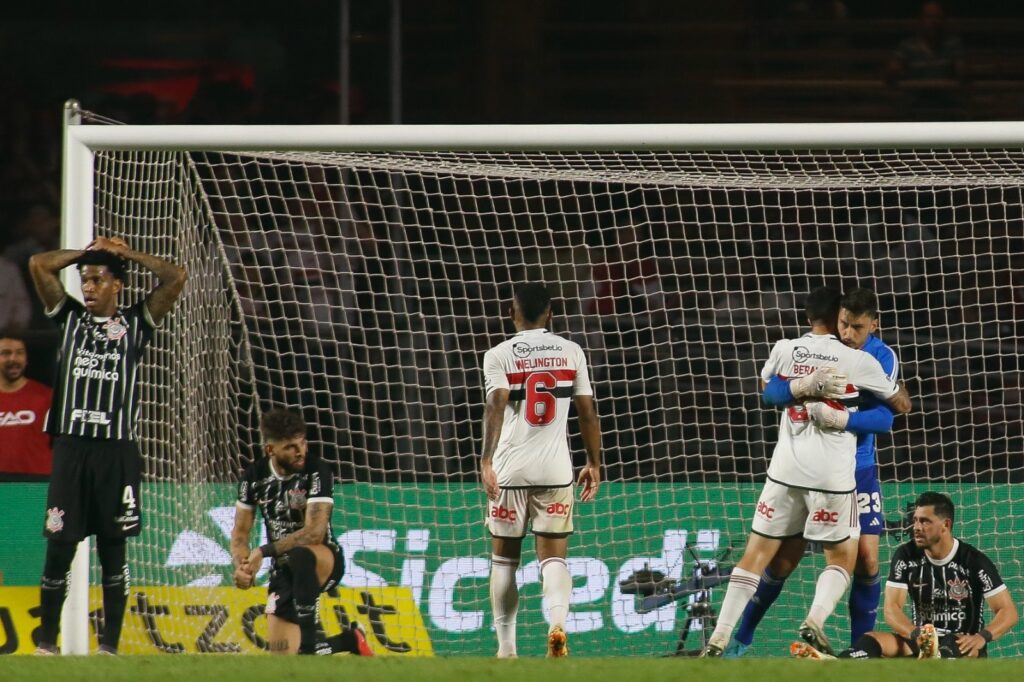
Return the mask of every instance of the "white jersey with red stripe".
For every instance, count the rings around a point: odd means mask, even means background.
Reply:
[[[567,424],[572,396],[593,394],[584,352],[578,344],[542,329],[533,329],[521,332],[484,353],[483,370],[486,396],[496,389],[509,389],[509,398],[505,411],[501,432],[493,458],[493,466],[500,488],[546,487],[565,487],[573,484],[572,463],[567,438]]]
[[[856,435],[851,432],[822,428],[810,420],[803,405],[795,405],[784,410],[779,429],[779,440],[773,452],[767,475],[772,480],[788,486],[831,493],[846,493],[855,490]],[[834,367],[848,377],[847,398],[842,401],[823,401],[838,409],[856,410],[851,404],[858,396],[860,390],[868,391],[883,399],[889,398],[898,391],[898,385],[887,374],[875,358],[860,350],[849,348],[831,334],[820,335],[809,333],[797,339],[784,339],[777,342],[761,372],[761,378],[767,383],[775,374],[787,380],[811,374],[820,367]]]

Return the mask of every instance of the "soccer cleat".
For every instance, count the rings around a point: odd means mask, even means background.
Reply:
[[[942,657],[941,655],[939,637],[934,625],[929,623],[921,626],[916,642],[919,648],[918,659],[938,659]]]
[[[60,655],[59,650],[54,646],[40,644],[42,645],[38,645],[34,652],[34,655],[41,656],[55,656]]]
[[[351,630],[356,640],[358,655],[370,657],[375,655],[375,653],[369,645],[363,626],[357,622],[353,622],[351,626]]]
[[[701,658],[722,658],[724,653],[723,649],[716,644],[708,643],[699,656]]]
[[[100,645],[97,650],[97,655],[113,656],[117,656],[117,650],[107,645]]]
[[[805,642],[793,642],[790,647],[790,652],[793,657],[811,660],[836,660],[835,656],[821,652],[811,645]]]
[[[821,627],[805,621],[800,625],[799,632],[800,638],[820,653],[826,654],[830,657],[834,657],[835,652],[828,639],[825,635]]]
[[[750,647],[750,645],[744,644],[734,639],[733,639],[725,649],[723,652],[723,658],[730,659],[742,657]]]
[[[556,625],[549,633],[547,643],[547,658],[567,657],[569,652],[567,642],[567,637],[562,627]]]

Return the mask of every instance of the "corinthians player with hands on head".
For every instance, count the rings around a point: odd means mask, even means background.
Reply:
[[[67,577],[79,540],[94,534],[102,573],[103,615],[99,652],[111,654],[117,651],[129,588],[125,538],[139,535],[142,523],[140,490],[141,466],[136,427],[137,419],[136,381],[143,352],[183,289],[187,272],[176,264],[130,248],[123,240],[98,237],[83,250],[56,250],[31,256],[29,269],[46,314],[61,326],[61,341],[52,403],[45,429],[54,437],[52,474],[48,490],[44,528],[48,542],[41,581],[41,623],[37,654],[55,654],[61,614],[67,588]],[[126,264],[130,259],[156,275],[160,283],[144,299],[127,308],[118,305]],[[79,268],[83,303],[68,296],[59,278],[59,271],[73,264]]]
[[[579,345],[547,330],[551,317],[551,298],[542,283],[527,283],[516,290],[510,315],[517,334],[484,353],[483,368],[486,398],[483,425],[482,480],[487,498],[486,525],[492,539],[490,594],[498,645],[498,657],[516,657],[516,620],[519,598],[515,575],[529,522],[536,541],[545,608],[549,623],[547,656],[559,658],[568,654],[565,626],[573,580],[566,564],[568,537],[573,531],[573,470],[566,432],[570,401],[574,402],[588,460],[576,481],[582,488],[580,499],[588,502],[596,496],[601,478],[601,437],[585,355]]]
[[[344,572],[344,558],[334,538],[330,521],[333,505],[333,476],[329,466],[318,457],[309,457],[305,422],[297,412],[275,407],[262,415],[261,424],[265,456],[256,458],[245,470],[239,484],[235,519],[231,537],[231,552],[235,568],[234,582],[241,590],[252,587],[264,558],[272,558],[266,608],[269,648],[273,654],[329,654],[345,652],[368,656],[373,654],[359,625],[354,624],[331,638],[322,638],[319,617],[319,595],[337,586]],[[267,543],[250,551],[249,542],[257,507],[261,511],[265,524]]]
[[[801,638],[822,651],[831,649],[822,627],[849,585],[857,554],[859,526],[855,476],[856,435],[819,423],[809,417],[807,403],[785,409],[780,422],[778,441],[772,454],[765,485],[754,510],[752,528],[744,554],[733,570],[716,626],[703,655],[721,657],[739,619],[758,586],[760,576],[786,539],[800,536],[809,541],[822,542],[827,565],[817,580],[814,600],[799,630]],[[810,332],[797,339],[783,339],[776,343],[761,372],[762,389],[773,376],[793,379],[789,385],[795,400],[813,402],[824,401],[840,409],[857,399],[861,390],[872,392],[901,414],[911,410],[908,394],[882,368],[878,361],[867,353],[845,346],[833,333],[840,306],[840,293],[828,287],[811,291],[804,306]]]
[[[1017,609],[994,564],[985,553],[955,537],[952,532],[955,510],[950,497],[936,492],[925,492],[916,499],[911,540],[897,548],[891,557],[889,574],[885,589],[884,617],[892,632],[868,632],[849,648],[840,653],[838,657],[855,659],[904,657],[935,658],[984,657],[988,655],[987,645],[1007,633],[1018,621]],[[823,659],[831,657],[808,647],[804,658]],[[992,609],[993,619],[987,626],[984,619],[984,603]],[[912,618],[908,618],[904,611],[909,595],[912,605]]]

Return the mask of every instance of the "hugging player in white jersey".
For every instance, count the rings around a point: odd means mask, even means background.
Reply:
[[[510,315],[518,333],[485,353],[483,367],[486,396],[481,478],[488,498],[486,524],[492,539],[491,597],[499,657],[516,657],[516,616],[518,608],[518,591],[515,575],[528,522],[536,538],[537,557],[540,563],[545,608],[549,618],[548,657],[566,656],[568,649],[564,628],[573,581],[566,564],[568,537],[573,531],[573,471],[566,430],[570,402],[574,402],[588,460],[578,478],[583,502],[594,499],[601,479],[600,431],[585,356],[579,345],[546,330],[551,317],[550,295],[542,283],[529,283],[517,289]]]
[[[819,288],[809,293],[804,308],[811,332],[796,340],[779,340],[761,372],[762,386],[775,374],[794,379],[790,384],[795,399],[809,401],[786,410],[780,422],[778,442],[773,452],[766,482],[756,506],[751,534],[743,556],[734,569],[715,629],[704,652],[708,656],[721,656],[739,619],[758,586],[760,576],[785,539],[801,535],[807,540],[822,542],[827,566],[818,578],[813,604],[800,628],[800,637],[820,651],[831,653],[831,647],[823,633],[823,624],[848,586],[856,557],[859,529],[855,491],[855,467],[856,435],[812,421],[808,413],[823,401],[837,409],[851,409],[842,402],[857,397],[859,390],[869,391],[888,402],[896,414],[910,412],[910,401],[905,389],[891,380],[876,359],[864,352],[847,347],[830,331],[839,311],[841,294],[831,288]]]

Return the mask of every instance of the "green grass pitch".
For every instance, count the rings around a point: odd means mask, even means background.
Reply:
[[[6,681],[48,682],[86,680],[109,682],[236,680],[255,682],[265,680],[351,680],[355,682],[432,680],[454,682],[517,680],[570,682],[574,681],[633,680],[706,682],[732,680],[747,682],[827,682],[831,680],[870,680],[874,682],[902,682],[916,679],[934,682],[969,679],[986,680],[1024,679],[1024,660],[938,661],[896,660],[857,662],[820,662],[781,659],[703,660],[680,658],[572,658],[557,660],[534,658],[502,660],[479,658],[388,658],[361,659],[345,656],[321,658],[275,658],[260,656],[196,655],[192,656],[58,657],[0,656],[0,678]]]

